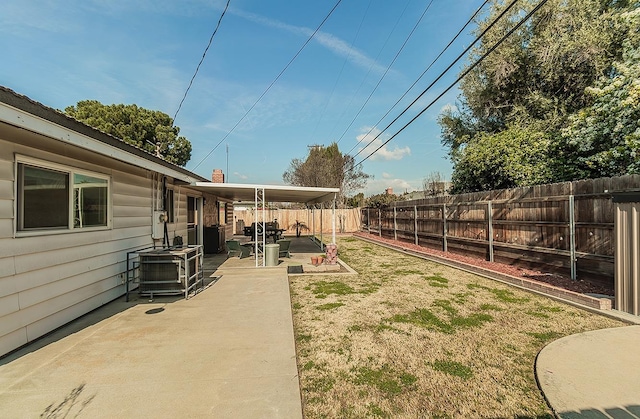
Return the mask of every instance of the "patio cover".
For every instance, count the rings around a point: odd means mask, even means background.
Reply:
[[[194,189],[213,194],[221,198],[236,201],[254,202],[256,189],[264,190],[264,200],[268,202],[290,202],[314,204],[334,200],[339,192],[339,188],[302,187],[282,185],[265,185],[245,184],[223,183],[201,182],[197,182],[190,186]]]
[[[293,202],[311,204],[321,203],[332,200],[332,244],[336,239],[335,201],[340,188],[303,187],[279,185],[235,184],[229,183],[196,182],[189,187],[191,188],[215,195],[220,198],[238,202],[254,202],[256,208],[261,204],[269,202]],[[255,241],[255,255],[256,267],[265,265],[265,258],[263,252],[265,244],[265,235],[261,236],[262,248],[258,244],[259,238],[256,232]],[[260,224],[265,225],[264,212],[262,212],[263,220],[255,219]]]

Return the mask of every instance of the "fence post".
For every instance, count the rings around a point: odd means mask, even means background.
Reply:
[[[370,219],[370,208],[367,208],[367,224],[368,234],[372,233],[371,232]]]
[[[417,220],[418,215],[417,211],[417,207],[418,206],[414,205],[414,232],[415,244],[417,245],[419,244],[418,235],[418,218]]]
[[[446,203],[443,203],[443,251],[446,252],[448,251],[447,246],[447,214],[446,216],[447,208]]]
[[[324,203],[321,203],[320,214],[320,246],[322,250],[324,250],[323,237],[323,215]]]
[[[490,199],[487,204],[488,218],[488,232],[489,254],[489,261],[494,263],[494,259],[493,236],[493,219],[492,202]]]
[[[575,203],[574,196],[572,193],[569,197],[569,230],[570,236],[570,258],[571,280],[577,280],[576,265],[576,253],[575,249],[576,245],[575,240]]]
[[[393,225],[394,229],[394,240],[397,241],[397,211],[396,204],[394,201]]]
[[[382,237],[382,226],[381,209],[379,209],[378,212],[378,221],[379,237]]]

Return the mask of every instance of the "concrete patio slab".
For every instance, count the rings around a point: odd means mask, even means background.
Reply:
[[[559,418],[592,418],[596,419],[613,418],[640,418],[640,369],[638,359],[638,349],[640,345],[640,326],[628,326],[619,328],[596,330],[564,337],[549,344],[539,353],[536,362],[536,373],[540,387],[550,405]]]
[[[134,293],[130,302],[120,299],[58,330],[52,334],[0,360],[0,402],[3,417],[20,418],[45,417],[73,417],[110,418],[116,417],[165,418],[189,417],[244,418],[302,418],[302,413],[288,284],[286,269],[257,269],[251,272],[245,270],[227,271],[191,299],[162,297],[150,302]]]

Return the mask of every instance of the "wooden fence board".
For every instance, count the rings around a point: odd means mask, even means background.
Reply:
[[[494,260],[530,268],[538,268],[567,274],[571,272],[571,255],[575,254],[575,271],[578,278],[612,284],[615,245],[614,228],[614,205],[611,200],[611,191],[640,190],[640,175],[629,175],[624,177],[595,179],[502,190],[436,197],[395,203],[391,207],[362,209],[362,229],[378,230],[385,237],[414,242],[417,235],[419,245],[440,250],[445,249],[456,253],[473,254],[486,259],[493,254]],[[573,230],[575,246],[572,251],[571,236]],[[572,198],[574,203],[572,215],[570,204]],[[493,233],[490,242],[488,234],[491,229]]]

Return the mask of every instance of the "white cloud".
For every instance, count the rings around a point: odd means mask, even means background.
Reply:
[[[335,54],[345,58],[354,64],[367,70],[371,70],[378,73],[385,73],[386,67],[381,65],[361,51],[353,47],[343,40],[329,33],[318,31],[315,34],[313,39],[318,43]],[[314,33],[314,29],[298,26],[291,25],[277,20],[268,18],[252,13],[243,11],[239,9],[231,8],[230,13],[259,24],[283,30],[298,35],[309,37]]]
[[[383,179],[389,179],[393,176],[392,175],[386,172],[383,172],[382,175]]]
[[[361,146],[359,148],[359,158],[366,158],[370,153],[376,152],[370,158],[373,160],[401,160],[403,157],[411,155],[411,149],[407,146],[401,148],[395,145],[391,149],[388,144],[382,146],[383,142],[389,138],[388,134],[383,135],[379,135],[381,131],[377,128],[371,129],[371,127],[363,127],[360,134],[356,138]]]
[[[233,173],[234,177],[235,177],[241,180],[245,180],[248,179],[248,176],[240,173],[239,172],[235,172]]]
[[[446,112],[457,113],[458,111],[458,109],[456,105],[451,103],[448,103],[441,107],[441,108],[439,113],[441,114]]]

